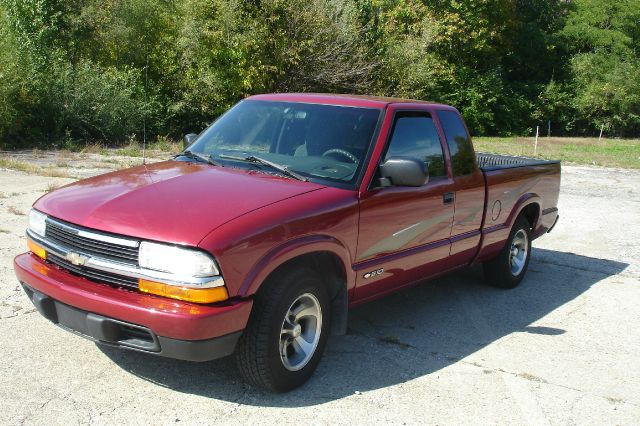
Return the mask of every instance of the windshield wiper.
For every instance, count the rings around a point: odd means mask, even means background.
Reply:
[[[223,166],[212,159],[211,155],[206,155],[190,151],[191,150],[186,150],[174,156],[174,158],[181,156],[199,160],[215,166],[219,166],[223,167]]]
[[[298,180],[307,182],[309,179],[291,170],[287,167],[259,157],[253,155],[244,157],[240,156],[236,156],[224,154],[220,154],[218,158],[224,158],[229,159],[249,162],[264,165],[276,170],[287,176],[291,177]]]

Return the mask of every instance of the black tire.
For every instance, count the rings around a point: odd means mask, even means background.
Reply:
[[[247,326],[236,347],[235,356],[240,371],[246,380],[255,387],[272,392],[286,392],[304,384],[314,372],[320,360],[326,344],[330,328],[330,305],[325,286],[313,270],[306,268],[296,268],[276,274],[266,282],[255,297],[252,311]],[[287,356],[281,357],[281,336],[285,336],[283,342],[289,342],[290,346],[286,343],[284,352],[301,347],[293,344],[294,337],[282,333],[283,327],[293,323],[285,322],[285,318],[300,300],[310,301],[312,305],[319,304],[320,317],[303,317],[300,321],[301,327],[297,331],[298,336],[306,334],[305,323],[309,330],[320,330],[315,350],[308,350],[313,355],[298,370],[293,371],[285,366],[285,362],[289,362]]]
[[[515,221],[505,246],[495,258],[483,263],[484,274],[486,283],[492,286],[500,288],[509,289],[514,288],[519,285],[526,273],[531,255],[531,226],[527,219],[521,216]],[[526,247],[523,257],[512,256],[512,251],[514,244],[518,247],[521,246]],[[526,236],[526,241],[522,243],[522,236]],[[517,267],[512,264],[512,259],[516,262]],[[519,253],[523,253],[520,249]]]

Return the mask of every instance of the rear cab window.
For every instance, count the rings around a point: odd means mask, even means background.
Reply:
[[[453,176],[460,176],[472,174],[474,170],[474,154],[471,139],[461,118],[457,112],[445,110],[438,110],[437,114],[444,132],[448,148],[450,153]]]

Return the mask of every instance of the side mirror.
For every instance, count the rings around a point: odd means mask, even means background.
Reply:
[[[425,163],[413,157],[399,156],[395,156],[389,158],[379,166],[381,177],[380,181],[382,186],[421,186],[428,183],[429,177]]]
[[[198,138],[198,135],[196,134],[191,133],[184,136],[183,147],[184,148],[186,149],[189,146]]]

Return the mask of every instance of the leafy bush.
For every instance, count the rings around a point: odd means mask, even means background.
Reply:
[[[91,141],[127,144],[133,135],[139,140],[145,127],[151,141],[159,135],[178,140],[184,133],[199,131],[237,101],[251,94],[275,91],[299,91],[363,93],[430,100],[453,104],[461,110],[474,134],[531,134],[531,128],[551,120],[554,134],[594,134],[603,123],[609,135],[633,136],[640,132],[640,0],[577,0],[570,2],[544,0],[533,2],[490,0],[269,0],[244,2],[237,0],[185,0],[177,3],[160,0],[0,0],[0,145],[7,147],[82,144]]]
[[[69,131],[83,139],[124,140],[128,135],[142,132],[143,120],[146,110],[144,100],[143,85],[139,70],[128,68],[103,67],[89,62],[82,62],[74,67],[63,65],[58,68],[50,87],[51,92],[45,96],[52,102],[46,106],[51,108],[52,125],[57,126],[56,133]]]

